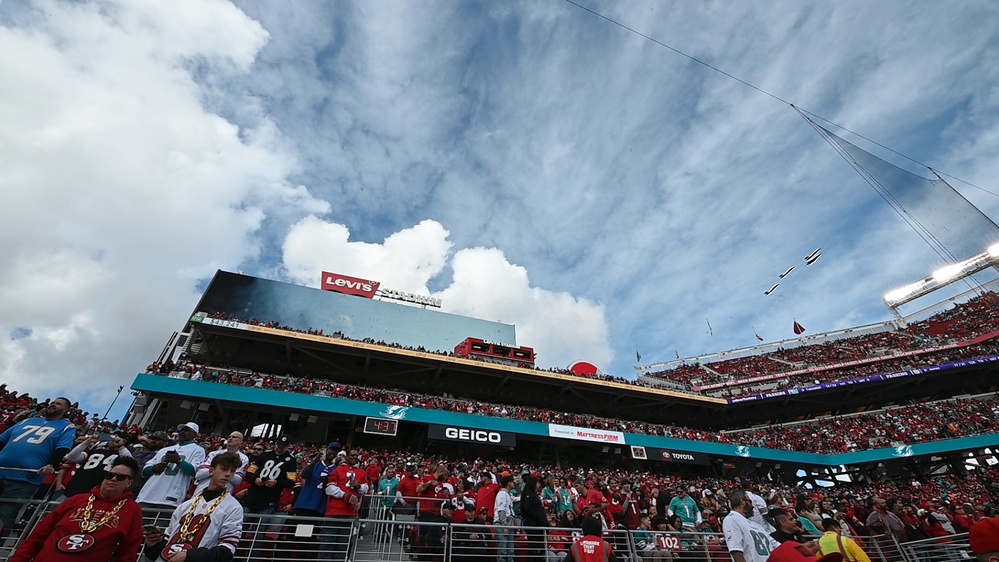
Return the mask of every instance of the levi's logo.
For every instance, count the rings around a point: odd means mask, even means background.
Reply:
[[[342,278],[337,278],[329,275],[326,279],[326,284],[353,289],[357,289],[365,291],[372,291],[373,287],[368,283],[364,283],[356,281],[352,281]]]
[[[362,296],[366,298],[373,298],[380,285],[380,282],[366,280],[324,271],[321,278],[321,290],[332,291],[351,295]]]

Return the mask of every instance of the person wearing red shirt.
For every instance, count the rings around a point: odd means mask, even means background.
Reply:
[[[494,483],[489,472],[485,471],[480,475],[481,481],[475,499],[475,504],[480,510],[486,510],[485,519],[487,522],[491,522],[493,518],[493,511],[496,495],[501,487],[499,483]]]
[[[599,520],[592,517],[587,517],[583,520],[581,529],[584,536],[571,545],[565,562],[612,562],[618,560],[611,545],[602,538],[602,526]]]
[[[335,468],[330,474],[327,481],[326,492],[329,498],[325,515],[332,520],[322,538],[324,543],[330,542],[328,549],[326,543],[320,550],[332,554],[334,560],[346,560],[351,530],[360,509],[362,496],[368,492],[367,473],[358,466],[358,452],[352,449],[347,452],[344,462]]]
[[[625,527],[630,530],[634,530],[638,529],[641,523],[641,518],[642,512],[646,507],[638,491],[633,491],[625,489],[623,506]]]
[[[577,482],[576,487],[579,494],[579,499],[576,504],[576,510],[577,514],[585,517],[590,516],[597,512],[602,512],[610,506],[604,495],[596,488],[596,484],[591,481],[584,484],[581,482]]]
[[[395,506],[393,510],[397,515],[416,515],[416,497],[418,496],[417,489],[421,482],[417,474],[418,466],[413,463],[408,463],[405,468],[406,472],[400,481],[397,488]]]
[[[969,503],[963,503],[961,509],[955,516],[954,521],[955,527],[960,527],[960,532],[966,532],[970,531],[971,527],[977,522],[976,517],[976,509]]]
[[[143,540],[142,511],[128,490],[140,470],[137,462],[129,457],[118,457],[100,485],[87,494],[79,494],[68,499],[58,506],[36,526],[29,536],[22,542],[9,560],[13,562],[69,562],[83,560],[112,560],[116,562],[135,562]]]
[[[450,496],[445,486],[445,482],[448,473],[447,466],[441,462],[433,474],[427,473],[423,479],[422,483],[417,487],[418,502],[419,508],[418,520],[422,521],[427,520],[433,520],[439,516],[442,502]]]
[[[429,469],[425,470],[424,478],[416,489],[418,500],[418,508],[417,521],[430,523],[439,522],[442,504],[451,496],[444,484],[448,474],[447,465],[440,463],[434,473],[430,473]],[[418,548],[425,548],[429,526],[421,526],[416,528],[416,535],[414,539]]]

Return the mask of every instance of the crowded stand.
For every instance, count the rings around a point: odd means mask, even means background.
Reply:
[[[439,396],[345,384],[322,379],[269,375],[203,366],[192,363],[170,366],[153,363],[146,369],[149,374],[166,375],[194,380],[371,402],[494,417],[684,439],[818,453],[850,452],[992,433],[998,431],[994,420],[999,413],[999,398],[965,398],[915,405],[803,423],[775,425],[766,428],[717,432],[633,420],[611,419],[585,414],[562,412],[538,407],[507,405],[455,398],[447,395]]]
[[[686,386],[692,391],[732,397],[768,389],[758,384],[761,377],[772,377],[778,381],[775,388],[789,388],[810,382],[789,380],[793,377],[823,381],[844,380],[865,375],[887,373],[995,352],[995,344],[961,346],[974,338],[990,335],[999,330],[999,296],[990,291],[919,322],[911,324],[904,330],[869,334],[744,357],[702,364],[683,364],[670,370],[651,372],[647,376]],[[709,392],[720,387],[725,390],[717,393]]]
[[[728,399],[830,382],[856,379],[865,376],[894,373],[999,353],[999,341],[987,341],[971,346],[958,346],[955,339],[942,339],[938,333],[941,325],[954,329],[953,335],[985,334],[999,329],[999,321],[991,318],[978,329],[971,330],[970,323],[980,315],[988,315],[995,303],[995,293],[991,292],[910,327],[907,333],[884,332],[708,364],[682,365],[672,370],[649,373],[649,377],[661,379],[661,383],[653,384],[637,379],[631,380],[600,372],[592,378],[624,384],[647,387],[665,386],[677,391]],[[455,356],[452,352],[413,347],[368,338],[354,340],[339,332],[329,334],[310,328],[304,330],[254,318],[247,320],[220,313],[212,313],[212,318],[296,332],[327,336],[345,340],[446,356]],[[578,376],[569,369],[533,367],[537,371]],[[895,357],[900,353],[908,353],[903,357]],[[843,364],[847,361],[862,363]]]
[[[715,549],[724,556],[721,534],[727,517],[741,507],[729,503],[741,494],[759,506],[759,522],[780,542],[782,532],[807,540],[818,537],[831,519],[843,535],[862,544],[890,535],[903,542],[962,534],[978,521],[999,514],[993,499],[999,492],[995,469],[985,466],[963,473],[882,481],[838,481],[831,487],[796,486],[768,478],[706,476],[676,472],[667,464],[601,467],[542,464],[518,458],[458,457],[415,450],[412,444],[393,448],[350,447],[345,439],[326,444],[297,442],[265,425],[255,429],[264,435],[207,432],[194,421],[146,430],[88,415],[64,398],[42,401],[0,387],[6,429],[0,443],[0,474],[6,491],[21,483],[9,470],[36,469],[18,463],[61,458],[50,479],[38,479],[33,497],[51,503],[33,531],[22,536],[9,559],[16,562],[56,559],[49,555],[94,547],[94,557],[144,552],[149,561],[190,548],[192,560],[268,559],[284,548],[297,553],[303,544],[293,520],[273,516],[325,518],[334,529],[337,521],[365,521],[360,534],[375,532],[380,522],[415,514],[415,521],[403,535],[389,534],[418,560],[437,560],[435,546],[452,539],[452,552],[459,552],[472,533],[485,537],[465,560],[492,560],[506,545],[533,560],[551,560],[584,535],[590,522],[621,551],[667,549],[665,538],[672,536],[681,550]],[[796,444],[817,443],[828,453],[842,447],[833,434],[845,433],[857,440],[863,425],[880,425],[889,441],[914,433],[928,440],[990,427],[999,401],[994,397],[971,404],[956,402],[951,410],[965,412],[966,421],[953,423],[948,435],[934,433],[947,408],[924,404],[882,413],[832,421],[842,425],[787,428],[802,434]],[[291,381],[277,377],[249,376],[239,381],[232,371],[209,370],[190,365],[207,380],[291,390]],[[333,552],[338,560],[348,559],[351,536],[332,533],[329,544],[322,535],[305,552]],[[59,443],[43,439],[16,444],[23,430],[58,423]],[[7,510],[26,518],[30,512],[0,500],[4,534],[16,527]],[[118,533],[102,527],[117,513],[122,520],[137,517],[135,526],[117,523]],[[343,396],[378,390],[337,385],[330,390]],[[100,526],[84,514],[95,501],[102,502]],[[45,455],[26,454],[26,447],[46,447]],[[456,525],[450,534],[442,534],[437,524]],[[928,421],[924,426],[905,426],[920,418]],[[799,522],[785,528],[782,516]]]
[[[364,506],[363,516],[376,519],[411,510],[450,516],[455,523],[466,523],[476,518],[482,525],[500,525],[499,503],[494,503],[497,483],[510,482],[513,516],[516,525],[578,528],[583,514],[601,519],[606,530],[721,533],[722,521],[731,509],[728,495],[735,490],[749,490],[765,504],[767,513],[781,508],[801,522],[806,534],[827,519],[837,520],[846,536],[861,538],[884,533],[898,533],[901,541],[966,532],[977,520],[997,514],[993,498],[999,490],[993,469],[984,467],[964,476],[946,475],[917,480],[871,483],[840,482],[833,488],[813,489],[748,478],[727,479],[662,473],[631,469],[544,466],[505,459],[449,458],[406,450],[372,450],[341,446],[339,442],[320,444],[291,443],[287,437],[245,439],[239,431],[224,435],[200,434],[196,423],[188,422],[168,431],[137,435],[118,427],[115,454],[144,460],[142,475],[135,483],[140,505],[148,508],[170,508],[195,494],[212,458],[226,452],[245,460],[237,479],[227,481],[233,498],[242,504],[244,513],[296,513],[305,503],[304,483],[317,470],[324,470],[333,482],[339,466],[348,466],[365,483],[350,514],[354,516]],[[185,479],[185,496],[158,504],[155,491],[145,494],[164,473],[155,471],[166,450],[185,447],[201,449],[200,454],[187,453],[201,463],[195,476]],[[81,455],[78,464],[66,459],[59,473],[60,486],[52,487],[55,500],[87,492],[91,486],[74,487],[74,479],[88,478]],[[270,466],[276,458],[294,467],[269,476],[282,481],[265,498],[255,482],[263,465]],[[94,432],[78,428],[74,451],[106,452],[109,443],[98,443]],[[331,486],[321,500],[318,516],[333,514],[336,495]],[[892,512],[903,524],[899,529],[885,528],[877,510]],[[528,496],[538,496],[541,513],[540,522],[528,514]],[[274,540],[294,540],[288,530],[278,523],[269,533]],[[442,483],[432,493],[414,492],[430,481]],[[419,539],[414,536],[412,548],[419,548]]]
[[[338,331],[326,335],[323,330],[310,328],[302,329],[281,324],[274,321],[264,321],[256,318],[244,319],[220,312],[215,312],[206,315],[210,318],[294,332],[329,337],[354,342],[432,354],[448,357],[456,357],[453,351],[429,350],[421,346],[414,347],[370,338],[353,339]],[[536,366],[527,367],[519,363],[513,366],[543,372],[573,376],[577,376],[636,386],[649,387],[654,387],[643,381],[621,377],[601,372],[591,375],[581,375],[567,368],[544,368]],[[487,362],[484,358],[473,356],[461,357],[467,360]]]
[[[840,416],[792,424],[776,425],[759,429],[725,431],[726,438],[733,442],[773,449],[830,453],[849,452],[994,433],[999,429],[996,420],[999,415],[999,397],[994,395],[986,399],[974,398],[955,399],[890,408],[882,411]]]

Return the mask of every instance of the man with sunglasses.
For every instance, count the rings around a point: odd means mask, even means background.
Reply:
[[[81,463],[79,467],[65,488],[65,496],[69,497],[90,492],[93,487],[100,485],[107,471],[109,471],[119,457],[132,457],[126,446],[126,435],[123,431],[114,434],[92,435],[66,455],[65,460],[72,463]]]
[[[32,532],[18,547],[9,562],[65,562],[85,560],[112,560],[116,562],[135,562],[143,539],[141,507],[133,500],[129,488],[139,471],[138,463],[131,457],[118,456],[113,462],[100,484],[87,493],[72,496],[58,506],[36,526]]]

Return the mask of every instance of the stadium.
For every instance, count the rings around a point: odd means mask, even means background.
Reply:
[[[734,510],[728,499],[745,493],[759,499],[760,525],[775,529],[781,513],[794,514],[808,537],[829,521],[881,560],[961,559],[969,553],[967,530],[978,520],[995,515],[999,398],[996,375],[999,364],[999,280],[980,280],[999,270],[999,246],[992,235],[968,234],[976,228],[994,234],[999,228],[948,186],[934,192],[932,206],[973,217],[957,236],[921,225],[932,223],[909,204],[900,207],[947,256],[968,255],[972,238],[988,242],[973,253],[883,296],[892,320],[810,335],[795,321],[795,338],[741,348],[635,366],[635,378],[606,373],[587,361],[543,370],[535,359],[546,352],[518,339],[515,325],[443,312],[441,299],[384,288],[379,281],[323,270],[317,288],[219,270],[156,358],[131,382],[132,405],[120,425],[76,410],[69,414],[80,430],[77,448],[109,446],[116,436],[145,456],[144,478],[159,477],[157,451],[187,443],[208,457],[226,452],[243,454],[248,475],[284,469],[287,480],[268,506],[255,505],[253,486],[245,480],[231,490],[246,510],[243,531],[230,539],[238,560],[492,560],[507,547],[517,560],[561,561],[580,534],[575,517],[601,520],[610,543],[630,559],[727,560],[722,520]],[[349,514],[299,507],[318,466],[330,468],[319,487],[341,467],[363,469],[365,483]],[[41,497],[23,503],[8,548],[27,540],[58,507],[48,502],[94,464],[67,459]],[[3,388],[8,427],[52,406]],[[491,495],[502,482],[515,483],[516,518],[502,520]],[[155,529],[171,517],[164,503],[141,501],[149,485],[137,489],[148,525]],[[896,524],[886,524],[877,503],[885,499]],[[529,512],[530,497],[545,498],[535,518]],[[914,184],[891,185],[896,201]],[[806,258],[806,267],[822,257],[819,248]],[[196,431],[198,444],[184,440],[184,431]],[[696,503],[685,519],[676,507]]]
[[[673,562],[924,561],[982,560],[973,529],[989,528],[999,560],[999,226],[931,167],[787,101],[792,93],[857,130],[886,130],[871,115],[900,122],[887,129],[922,153],[988,178],[989,147],[970,148],[991,134],[969,130],[993,106],[966,92],[943,105],[926,83],[892,76],[868,83],[852,76],[879,57],[948,85],[981,71],[973,33],[946,51],[939,38],[906,30],[901,19],[852,14],[832,35],[811,34],[797,21],[761,49],[739,38],[774,32],[781,6],[760,12],[729,32],[710,9],[700,25],[672,5],[679,27],[738,39],[680,50],[613,17],[569,0],[562,7],[595,20],[578,28],[562,16],[504,7],[455,26],[443,6],[375,8],[406,21],[431,11],[430,36],[455,40],[475,22],[498,37],[480,36],[461,63],[421,46],[415,28],[363,19],[365,9],[336,3],[325,21],[301,15],[269,28],[247,16],[245,34],[232,33],[243,6],[198,6],[236,11],[201,28],[126,4],[94,8],[89,23],[58,2],[26,15],[7,7],[0,28],[16,52],[15,22],[52,19],[52,30],[18,34],[84,57],[19,66],[103,75],[92,45],[61,37],[78,29],[96,37],[133,35],[128,19],[167,29],[156,48],[107,41],[108,48],[179,82],[194,120],[143,89],[131,101],[97,88],[93,99],[112,100],[104,115],[90,108],[77,123],[87,167],[63,156],[60,129],[47,121],[76,103],[43,105],[45,127],[13,135],[8,147],[55,155],[38,161],[12,150],[11,166],[29,161],[32,174],[8,173],[26,192],[52,185],[107,186],[108,200],[67,211],[88,221],[69,229],[48,207],[7,206],[56,234],[52,254],[84,256],[31,268],[15,298],[29,302],[9,331],[7,371],[34,378],[45,357],[77,336],[69,394],[83,403],[114,392],[81,374],[117,370],[78,351],[90,342],[108,357],[144,338],[124,338],[122,326],[139,328],[136,303],[145,298],[144,314],[183,317],[165,331],[117,390],[130,404],[121,420],[86,411],[66,397],[37,397],[0,383],[0,561],[126,561]],[[626,316],[643,350],[630,372],[605,372],[580,341],[559,342],[579,360],[552,366],[553,340],[539,341],[537,326],[573,337],[572,314],[495,320],[513,298],[487,294],[504,283],[458,285],[458,254],[469,271],[487,257],[523,282],[520,294],[562,299],[593,317],[589,343],[620,362],[622,338],[607,338],[604,314]],[[680,342],[698,348],[686,356],[660,332],[685,330],[716,301],[732,325],[753,329],[753,345]],[[137,147],[166,123],[187,135],[134,158],[85,126],[120,116],[137,124],[125,144]],[[310,53],[307,20],[398,53],[348,48],[330,39]],[[781,106],[792,126],[724,88],[697,83],[689,67]],[[57,282],[103,288],[92,309],[113,308],[117,323],[84,312]],[[907,38],[879,51],[846,31],[882,18],[900,27],[873,33]],[[849,98],[838,89],[899,98],[902,90],[918,91],[927,104],[898,113],[876,98]],[[860,54],[837,62],[794,57],[828,38]],[[740,56],[756,52],[768,74],[729,65],[713,44]],[[26,225],[14,273],[38,253],[29,238],[48,239]],[[933,253],[903,265],[908,227]],[[800,138],[811,133],[821,152],[831,148],[851,169],[834,170]],[[913,36],[960,72],[936,75]],[[795,337],[767,340],[751,325],[772,328],[785,315]],[[940,264],[891,289],[873,285],[908,274],[928,257]],[[72,317],[71,330],[33,319],[47,307]],[[278,71],[260,85],[231,82],[249,68]],[[323,78],[310,88],[291,80],[300,61]],[[447,307],[448,295],[499,303],[495,308]],[[574,283],[603,276],[628,280],[599,292]],[[838,186],[852,171],[875,192],[847,193]],[[555,46],[549,66],[532,68],[543,43]],[[108,262],[128,272],[157,261],[146,276],[109,274]],[[852,262],[834,272],[806,278],[837,257]],[[121,227],[113,235],[87,240],[98,222]],[[285,32],[277,60],[257,53]],[[661,54],[680,56],[688,69],[659,67]],[[308,110],[287,100],[319,91]],[[800,316],[807,305],[823,311],[821,324]],[[412,62],[445,60],[455,74]],[[427,87],[428,80],[462,86],[452,93]],[[841,21],[817,7],[805,19]],[[183,193],[187,199],[162,202],[153,193]],[[505,113],[484,111],[497,100],[511,103]],[[104,171],[128,170],[119,187]],[[382,58],[404,73],[377,71]],[[521,93],[501,92],[497,85],[519,83]],[[648,296],[677,277],[677,289]],[[578,111],[564,123],[544,117]],[[486,76],[509,63],[517,72]],[[135,118],[163,112],[155,124]],[[128,76],[116,63],[106,75]]]
[[[894,491],[905,498],[924,487],[943,497],[989,509],[997,431],[994,425],[999,298],[991,284],[980,286],[893,321],[636,368],[637,381],[572,367],[544,370],[533,367],[534,350],[517,342],[514,326],[438,312],[432,300],[380,289],[373,280],[361,291],[344,288],[363,280],[324,271],[323,290],[219,271],[190,315],[190,321],[170,337],[158,359],[131,384],[136,397],[125,425],[167,431],[186,421],[196,421],[207,435],[223,436],[234,428],[268,440],[286,434],[295,443],[320,446],[328,441],[374,453],[399,465],[413,459],[467,463],[486,461],[548,474],[621,474],[620,478],[683,487],[693,482],[699,494],[720,483],[723,490],[740,481],[757,482],[761,490],[831,490],[837,499]],[[894,308],[995,265],[998,248],[990,248],[944,278],[932,275],[885,303]]]

